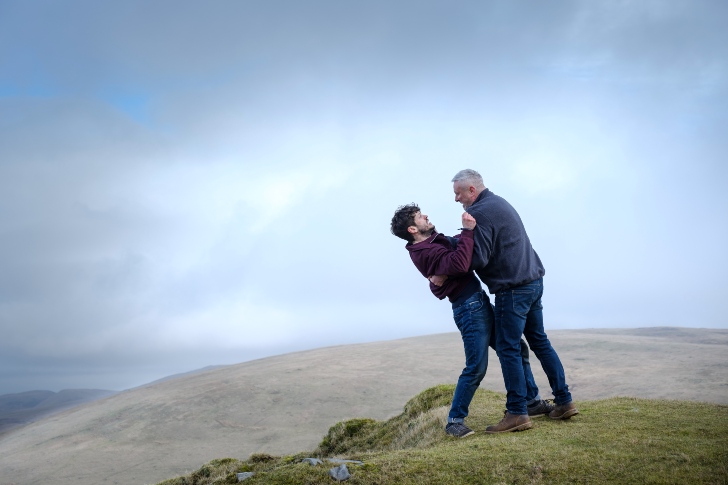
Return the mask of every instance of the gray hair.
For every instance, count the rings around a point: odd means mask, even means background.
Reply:
[[[466,182],[471,185],[477,189],[483,189],[484,185],[482,177],[477,171],[470,169],[465,169],[458,172],[453,178],[450,182]]]

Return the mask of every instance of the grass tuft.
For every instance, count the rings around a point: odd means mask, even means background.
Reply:
[[[338,423],[331,427],[314,453],[318,457],[335,456],[344,453],[366,452],[376,450],[395,450],[427,446],[443,438],[442,431],[454,390],[454,385],[440,385],[425,390],[413,398],[405,405],[403,413],[385,422],[364,418],[357,418]]]
[[[165,480],[158,485],[217,485],[238,483],[237,476],[238,472],[252,471],[252,465],[233,458],[224,458],[222,459],[215,459],[204,465],[199,469],[186,476]]]
[[[258,454],[253,454],[250,456],[248,461],[252,463],[264,463],[272,461],[276,459],[277,458],[269,454],[263,453],[256,453]]]

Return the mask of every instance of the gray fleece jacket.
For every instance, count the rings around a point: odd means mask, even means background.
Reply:
[[[478,276],[487,286],[490,293],[494,295],[499,292],[529,283],[544,276],[545,270],[538,255],[533,248],[520,217],[514,208],[504,199],[485,189],[467,211],[478,221],[474,231],[475,245],[470,269],[475,271]]]

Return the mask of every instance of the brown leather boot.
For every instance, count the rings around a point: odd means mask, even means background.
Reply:
[[[565,404],[560,405],[556,405],[554,409],[549,414],[550,419],[560,419],[564,420],[569,418],[579,413],[575,406],[573,402],[570,402]]]
[[[532,423],[529,416],[527,414],[519,415],[512,414],[506,411],[502,420],[498,424],[489,426],[486,429],[486,433],[491,433],[489,434],[525,430],[532,428]]]

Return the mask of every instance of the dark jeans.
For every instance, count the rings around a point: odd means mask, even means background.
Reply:
[[[500,292],[495,295],[495,313],[496,347],[502,368],[507,397],[506,409],[512,414],[527,414],[527,383],[523,376],[523,367],[520,354],[520,346],[521,336],[525,336],[531,349],[538,359],[549,380],[556,404],[565,404],[572,400],[566,383],[564,370],[561,361],[549,341],[544,331],[541,299],[543,292],[543,279],[541,278],[528,284]]]
[[[454,394],[448,422],[462,422],[468,414],[469,405],[475,392],[486,373],[488,361],[488,346],[495,348],[494,319],[493,308],[487,295],[483,290],[476,293],[460,305],[453,309],[453,317],[462,337],[466,360],[466,365],[459,378]],[[519,361],[526,391],[528,401],[535,399],[538,395],[538,390],[531,372],[528,347],[525,342],[521,341],[519,352]]]

